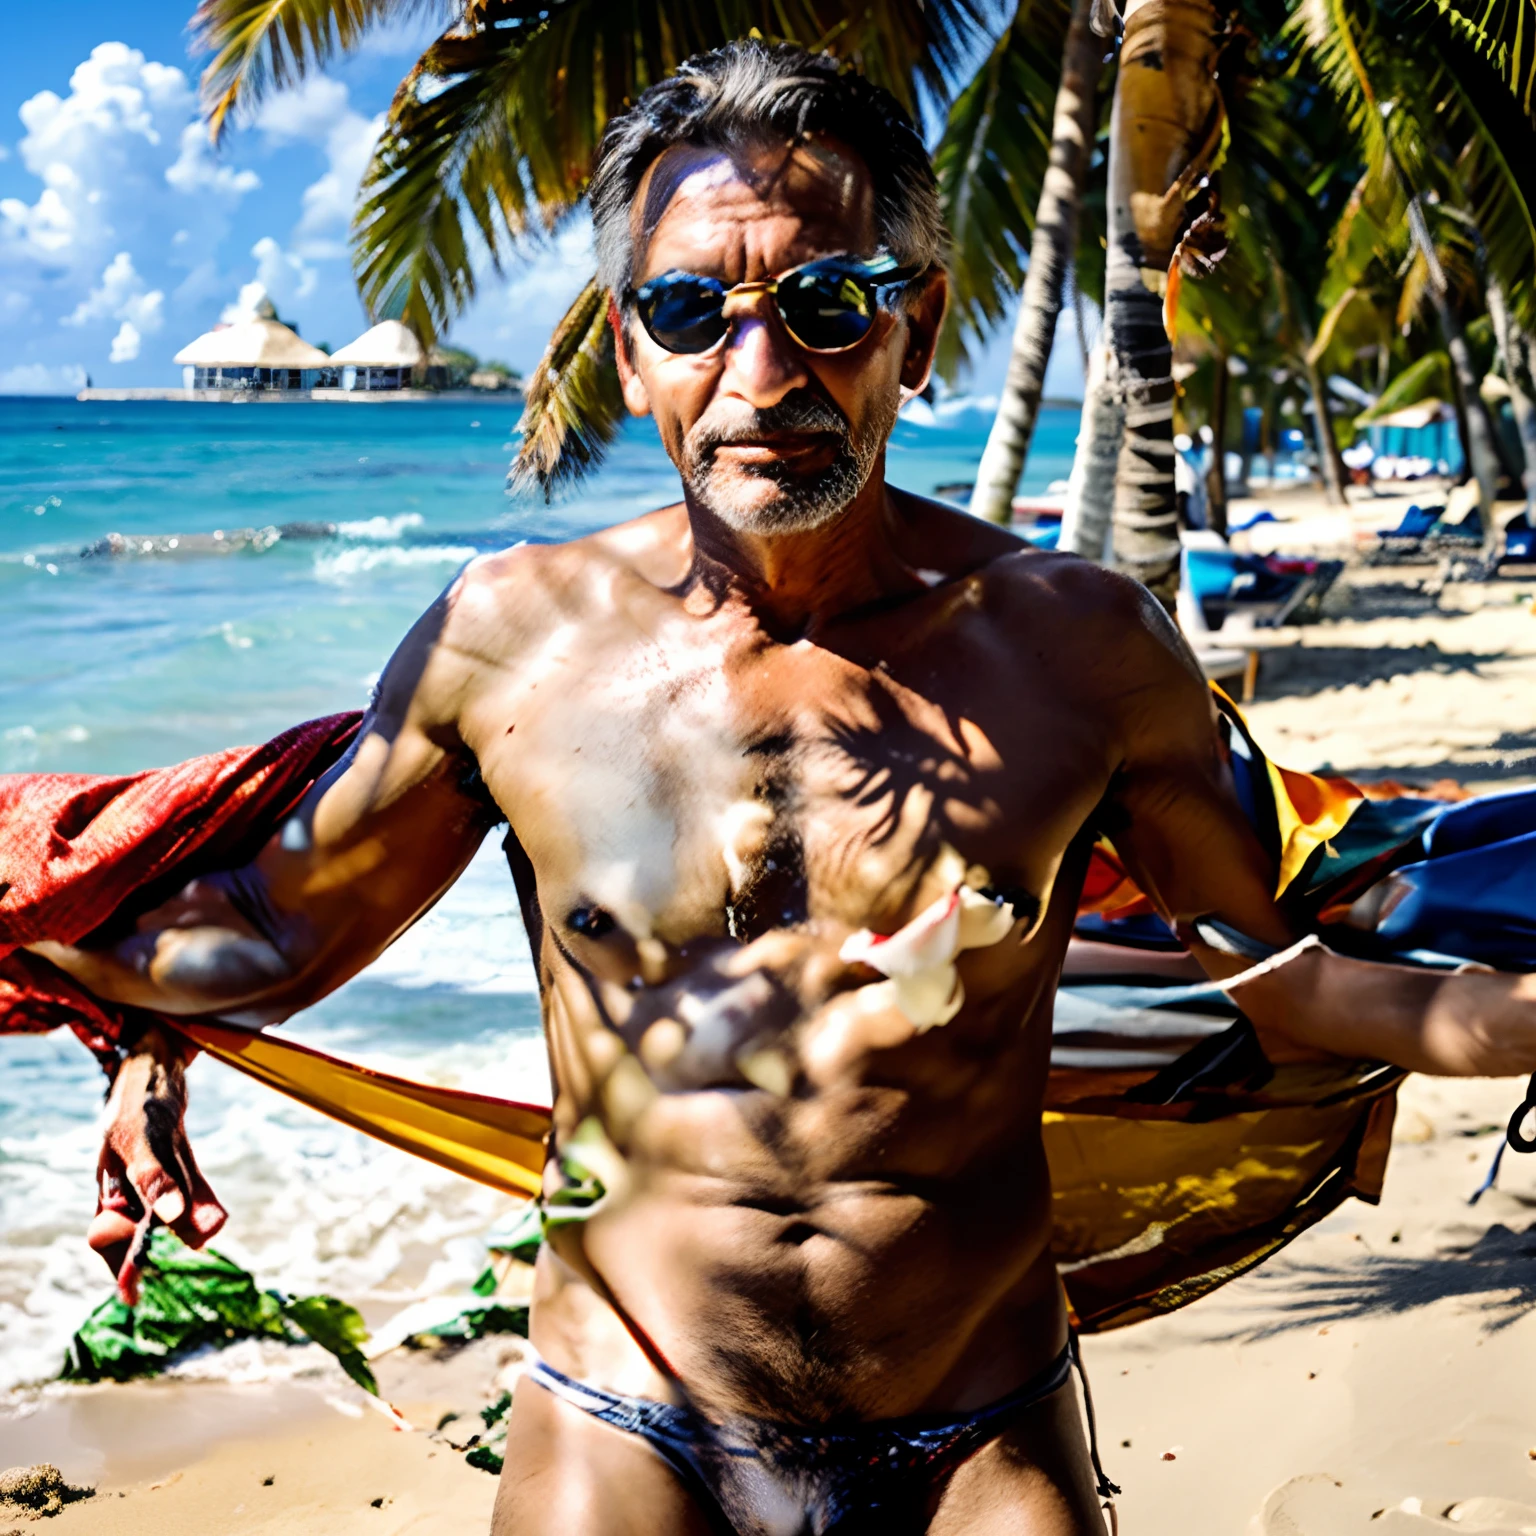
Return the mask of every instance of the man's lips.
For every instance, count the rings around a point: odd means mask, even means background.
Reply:
[[[835,434],[828,432],[775,434],[747,439],[734,440],[715,446],[716,455],[725,453],[747,462],[759,462],[818,453],[834,449],[838,440]]]

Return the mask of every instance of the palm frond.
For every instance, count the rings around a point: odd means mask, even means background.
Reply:
[[[1479,237],[1488,272],[1500,281],[1510,313],[1524,330],[1536,329],[1536,125],[1524,109],[1491,78],[1492,68],[1451,34],[1432,38],[1442,61],[1442,124],[1454,141],[1464,146],[1455,168]]]
[[[1536,118],[1536,0],[1432,0],[1421,0],[1416,8],[1420,21],[1426,12],[1436,13],[1460,42],[1496,69],[1525,116]]]
[[[1033,230],[1035,213],[1049,160],[1055,100],[1060,80],[1062,53],[1071,16],[1070,0],[1023,0],[1011,26],[954,102],[934,158],[946,223],[951,235],[952,319],[941,342],[940,371],[950,376],[964,357],[967,345],[996,326],[1020,288]]]
[[[457,7],[453,0],[201,0],[190,24],[195,51],[214,55],[200,79],[204,111],[215,140],[222,134],[234,109],[254,105],[268,90],[287,87],[340,53],[352,50],[371,26],[413,14],[448,13]]]
[[[1374,404],[1355,418],[1356,427],[1364,427],[1397,410],[1434,399],[1449,400],[1454,396],[1453,372],[1449,355],[1443,350],[1436,349],[1423,355],[1396,376]]]
[[[537,485],[548,499],[560,484],[574,480],[598,463],[624,416],[625,409],[614,360],[614,340],[608,317],[610,299],[595,277],[589,281],[557,325],[550,342],[528,386],[524,411],[519,426],[524,435],[510,476],[515,489]]]
[[[362,298],[372,314],[402,317],[428,342],[474,297],[483,270],[499,270],[530,239],[557,227],[584,195],[594,153],[609,118],[690,55],[752,32],[831,49],[916,107],[921,87],[944,88],[982,25],[976,0],[898,0],[877,8],[851,0],[689,0],[659,8],[652,0],[453,0],[457,19],[424,53],[398,92],[363,185],[364,199],[353,225],[354,262]]]

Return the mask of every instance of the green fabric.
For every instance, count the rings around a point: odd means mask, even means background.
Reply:
[[[333,1355],[354,1382],[376,1396],[378,1387],[361,1349],[369,1335],[360,1315],[350,1306],[328,1295],[290,1298],[277,1291],[259,1289],[252,1275],[215,1250],[193,1251],[161,1227],[151,1234],[149,1259],[143,1271],[140,1300],[132,1309],[115,1296],[95,1309],[71,1340],[60,1379],[80,1381],[121,1380],[158,1374],[177,1357],[204,1344],[219,1348],[246,1338],[265,1338],[291,1344],[313,1342]]]

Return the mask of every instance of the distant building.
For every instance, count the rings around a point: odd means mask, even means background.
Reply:
[[[425,362],[423,349],[412,331],[399,320],[384,320],[335,353],[328,359],[329,366],[340,370],[340,387],[347,391],[397,390],[410,387]]]
[[[270,301],[264,300],[250,319],[219,326],[201,336],[175,355],[174,361],[182,366],[184,386],[190,391],[270,392],[307,390],[320,380],[321,371],[332,369],[332,359],[317,348],[303,341],[294,330],[280,322]]]

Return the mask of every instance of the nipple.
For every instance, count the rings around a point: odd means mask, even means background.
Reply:
[[[600,939],[615,930],[616,922],[612,914],[598,905],[582,905],[572,910],[566,920],[566,925],[579,934],[592,939]]]

